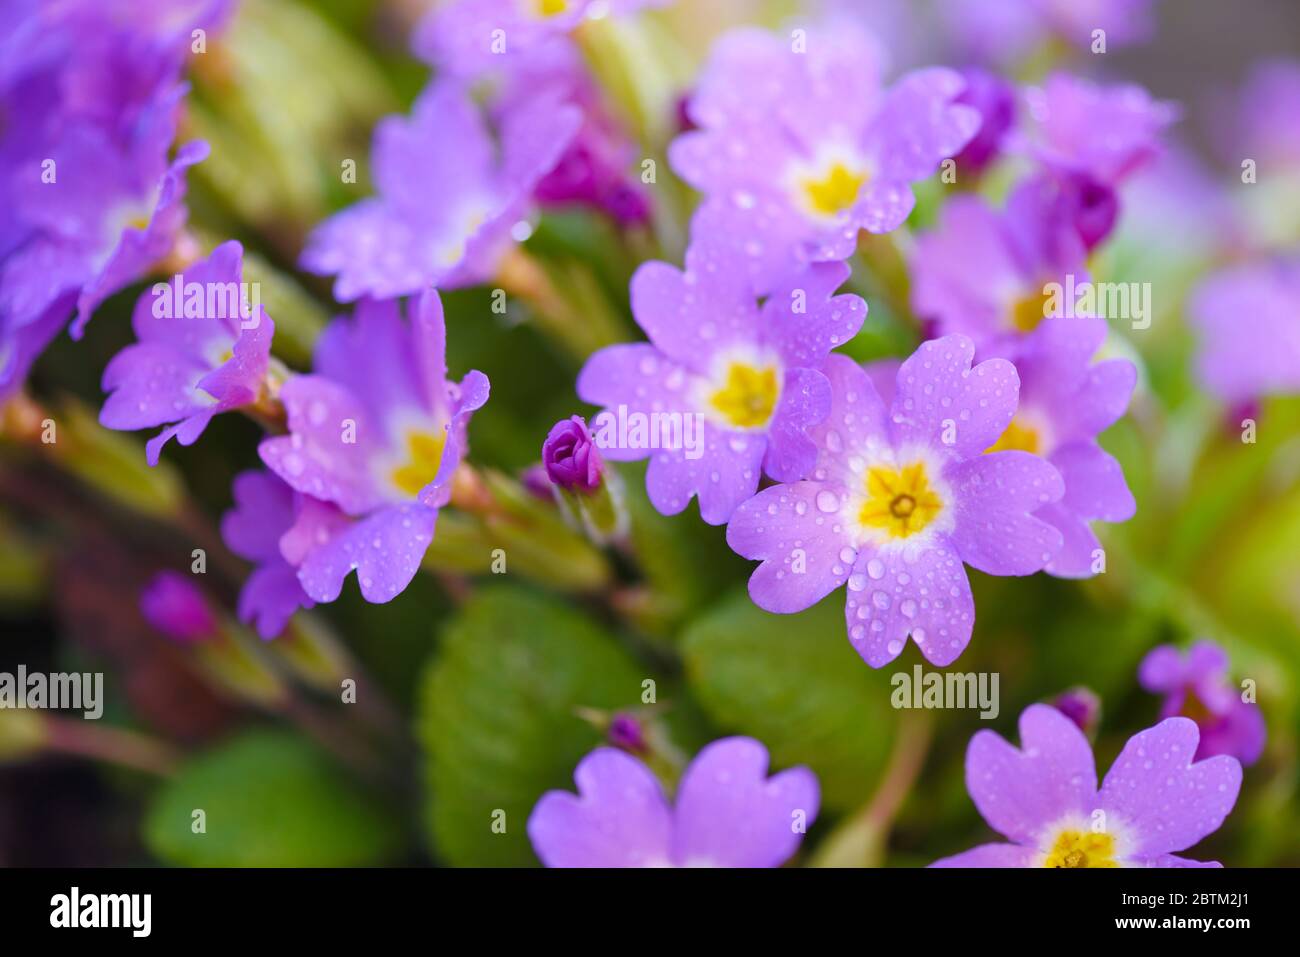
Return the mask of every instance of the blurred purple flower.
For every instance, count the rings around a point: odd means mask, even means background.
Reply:
[[[569,104],[581,112],[581,124],[553,167],[537,182],[532,195],[543,207],[561,207],[579,202],[601,210],[621,225],[641,224],[650,217],[650,197],[630,172],[639,155],[635,145],[608,109],[575,44],[559,38],[526,57],[510,60],[503,73],[492,116],[503,126],[513,112],[532,109],[538,99]]]
[[[170,163],[167,156],[184,87],[179,80],[192,26],[217,24],[227,3],[193,3],[181,9],[160,3],[130,4],[116,0],[108,3],[37,4],[23,1],[5,10],[0,42],[0,279],[0,396],[20,384],[31,365],[76,310],[73,337],[80,336],[96,307],[107,297],[136,279],[169,251],[184,221],[184,169],[206,156],[207,145],[197,141],[181,147]]]
[[[578,109],[548,96],[530,99],[528,108],[511,111],[500,124],[498,145],[466,87],[453,80],[439,80],[418,98],[410,118],[388,117],[376,127],[372,160],[378,196],[363,200],[328,219],[313,232],[301,257],[302,267],[314,273],[337,276],[333,294],[346,303],[365,296],[383,300],[417,293],[429,287],[453,288],[483,282],[492,275],[512,241],[511,230],[528,215],[533,190],[544,175],[552,169],[582,122]]]
[[[759,741],[735,736],[706,745],[686,769],[671,806],[658,780],[640,760],[614,748],[599,748],[581,760],[573,775],[579,794],[552,790],[543,795],[531,813],[526,830],[538,856],[547,867],[778,867],[794,854],[820,809],[817,778],[806,768],[795,767],[768,778],[769,753]]]
[[[465,452],[469,418],[488,398],[489,383],[483,374],[473,370],[458,384],[446,381],[444,316],[438,293],[430,289],[419,298],[409,322],[404,321],[398,301],[361,300],[350,319],[341,316],[329,325],[317,343],[313,374],[296,376],[280,392],[287,413],[289,434],[264,439],[258,449],[264,463],[299,493],[335,505],[355,521],[318,543],[306,538],[300,556],[284,556],[296,565],[303,589],[315,602],[335,601],[348,574],[356,568],[362,595],[370,602],[387,602],[405,589],[417,571],[433,535],[438,510],[449,501],[451,479]]]
[[[548,477],[556,486],[581,492],[591,492],[599,487],[603,470],[603,462],[584,419],[575,415],[569,419],[558,422],[550,431],[543,445],[542,452],[543,463]]]
[[[454,0],[428,12],[417,28],[413,40],[413,48],[418,56],[450,74],[472,78],[509,66],[512,61],[533,55],[541,48],[568,34],[586,18],[602,9],[615,16],[627,15],[643,8],[665,6],[670,0],[504,0]]]
[[[1005,211],[995,211],[981,196],[957,194],[944,204],[937,227],[918,236],[912,258],[912,309],[939,335],[961,333],[972,337],[982,349],[991,344],[1017,341],[1043,321],[1048,301],[1045,289],[1051,283],[1066,284],[1067,276],[1074,275],[1076,285],[1088,279],[1085,250],[1052,182],[1038,176],[1018,184],[1007,199]]]
[[[756,291],[769,292],[771,280],[787,271],[791,262],[842,260],[854,252],[860,229],[882,234],[901,226],[915,204],[910,184],[933,174],[942,160],[958,153],[979,129],[979,112],[955,101],[966,85],[958,72],[937,68],[907,73],[889,90],[881,90],[876,49],[866,34],[843,23],[833,32],[809,31],[806,51],[793,49],[790,39],[752,29],[735,30],[719,40],[689,106],[690,116],[700,129],[679,135],[668,150],[672,169],[707,197],[692,223],[693,236],[703,233],[730,239],[741,256]]]
[[[1198,726],[1186,718],[1170,718],[1130,738],[1098,789],[1093,753],[1082,731],[1056,708],[1034,704],[1019,717],[1021,751],[992,731],[979,731],[971,740],[966,757],[966,785],[984,821],[1013,843],[986,844],[933,863],[934,867],[996,868],[1021,867],[1105,868],[1110,867],[1219,867],[1218,862],[1201,862],[1175,856],[1217,829],[1235,804],[1241,782],[1241,765],[1231,757],[1221,756],[1193,763],[1198,746]]]
[[[1227,157],[1234,167],[1244,158],[1252,158],[1268,170],[1300,169],[1300,59],[1271,59],[1256,64],[1252,69],[1238,99],[1235,115],[1226,118],[1237,127],[1238,136],[1225,139],[1224,146],[1232,146],[1232,154]]]
[[[1105,567],[1098,564],[1101,546],[1090,526],[1091,521],[1124,522],[1133,516],[1137,507],[1118,461],[1099,447],[1095,437],[1125,414],[1137,379],[1136,367],[1124,358],[1090,364],[1106,337],[1105,321],[1095,318],[1050,318],[1007,353],[1014,362],[1020,379],[1019,405],[1014,418],[990,450],[1018,449],[1044,457],[1061,473],[1065,491],[1061,499],[1036,510],[1035,515],[1061,531],[1064,544],[1044,569],[1052,575],[1073,578],[1091,577]]]
[[[651,458],[645,482],[652,504],[661,514],[678,514],[698,495],[702,519],[711,524],[725,523],[736,507],[756,491],[762,471],[779,481],[798,481],[812,469],[817,452],[806,432],[830,410],[830,392],[821,368],[831,350],[855,336],[867,313],[865,301],[854,295],[833,295],[850,273],[842,262],[804,266],[780,282],[762,305],[756,302],[737,253],[728,246],[696,241],[687,252],[685,272],[661,262],[644,263],[632,278],[631,299],[633,314],[651,342],[608,346],[590,357],[578,377],[577,392],[583,400],[606,408],[590,421],[603,457],[618,461]]]
[[[149,465],[156,465],[163,447],[174,435],[182,445],[194,444],[214,415],[257,402],[264,389],[274,325],[260,305],[246,301],[242,281],[242,246],[230,240],[217,247],[208,258],[192,265],[174,279],[159,283],[138,299],[131,321],[138,341],[119,352],[106,367],[101,385],[109,394],[100,413],[100,423],[109,429],[130,430],[168,425],[145,446]]]
[[[1300,392],[1300,323],[1297,319],[1300,296],[1300,257],[1272,259],[1228,267],[1203,279],[1189,296],[1188,314],[1199,335],[1196,365],[1197,376],[1208,391],[1229,404],[1240,404],[1271,395],[1290,395]]]
[[[1154,100],[1145,89],[1134,84],[1101,85],[1067,73],[1054,73],[1040,86],[1025,90],[1026,118],[1017,135],[1019,147],[1051,167],[1084,175],[1113,188],[1159,153],[1164,132],[1179,117],[1179,109],[1172,103]]]
[[[535,497],[548,502],[554,501],[554,487],[544,465],[540,464],[534,464],[524,469],[520,474],[520,482],[524,489]]]
[[[337,507],[297,493],[272,472],[251,469],[236,476],[232,490],[234,506],[222,516],[221,535],[232,552],[256,565],[241,590],[237,610],[240,621],[254,624],[262,639],[278,637],[298,608],[312,608],[315,603],[298,582],[297,567],[307,552],[328,542],[334,532],[348,526],[349,520]]]
[[[1154,27],[1153,0],[954,0],[941,0],[937,22],[947,25],[951,40],[961,54],[982,60],[1006,64],[1032,56],[1040,46],[1057,37],[1082,50],[1092,50],[1095,30],[1104,30],[1108,50],[1145,41],[1152,35]]]
[[[1061,532],[1033,514],[1063,496],[1062,478],[1048,461],[1020,450],[982,454],[1006,429],[1017,409],[1018,380],[1015,368],[1004,359],[992,359],[970,368],[975,346],[964,336],[951,336],[926,342],[899,367],[893,401],[887,406],[864,370],[845,356],[831,355],[824,368],[831,385],[831,413],[810,432],[819,452],[810,480],[769,487],[736,509],[727,531],[727,544],[744,557],[763,561],[749,581],[749,595],[762,609],[783,614],[806,609],[847,583],[846,622],[851,645],[871,667],[881,667],[899,656],[909,636],[933,665],[946,666],[959,656],[971,637],[975,608],[963,562],[993,575],[1027,575],[1042,569],[1061,548]]]
[[[214,636],[218,628],[218,623],[203,593],[187,576],[171,571],[160,571],[140,593],[140,609],[148,624],[157,631],[178,643],[187,644],[202,641]]]
[[[1266,738],[1266,726],[1257,703],[1243,701],[1240,690],[1230,681],[1228,657],[1221,647],[1207,639],[1192,644],[1184,656],[1174,645],[1162,645],[1150,651],[1138,667],[1138,681],[1147,692],[1164,695],[1160,715],[1162,719],[1179,715],[1195,720],[1200,732],[1200,743],[1195,756],[1199,759],[1228,754],[1248,766],[1256,762],[1262,753]]]
[[[959,175],[977,175],[1001,155],[1002,142],[1014,123],[1017,103],[1016,92],[1010,83],[995,74],[979,68],[969,68],[961,71],[966,87],[954,102],[971,107],[981,115],[977,133],[955,157]]]

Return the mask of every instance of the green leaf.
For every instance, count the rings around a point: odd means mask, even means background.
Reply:
[[[842,593],[835,593],[804,613],[787,616],[772,615],[754,606],[745,593],[728,598],[693,624],[682,640],[689,683],[712,718],[726,728],[755,737],[768,746],[775,767],[806,764],[819,776],[825,806],[844,809],[866,802],[888,756],[898,720],[890,704],[890,672],[874,671],[852,650],[845,634]]]
[[[426,819],[439,857],[456,866],[517,866],[537,863],[525,832],[526,820],[541,793],[554,788],[572,789],[572,772],[579,760],[600,742],[597,732],[574,712],[579,706],[606,709],[639,705],[644,671],[603,629],[556,600],[508,585],[480,590],[445,632],[441,653],[425,674],[418,733],[427,752],[426,781],[429,791]]]
[[[308,741],[287,732],[250,732],[195,759],[166,785],[149,810],[144,827],[145,843],[157,857],[168,864],[199,867],[366,866],[388,862],[401,850],[403,835],[396,816],[355,783],[331,758]],[[203,810],[206,833],[193,833],[195,810]]]

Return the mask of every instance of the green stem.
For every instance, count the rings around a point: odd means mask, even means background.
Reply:
[[[901,718],[893,751],[881,783],[873,797],[830,835],[811,859],[810,866],[828,868],[881,866],[893,821],[915,782],[926,760],[934,724],[928,714],[907,712]]]

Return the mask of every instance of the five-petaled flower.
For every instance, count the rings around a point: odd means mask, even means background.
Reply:
[[[678,136],[668,153],[674,170],[707,197],[693,223],[691,232],[721,235],[733,244],[756,291],[765,292],[794,262],[843,260],[854,252],[860,230],[881,234],[898,228],[915,205],[911,184],[934,174],[943,160],[959,152],[980,127],[980,112],[956,101],[966,85],[960,74],[942,67],[905,74],[890,90],[881,89],[876,49],[859,31],[846,27],[833,32],[810,31],[807,51],[793,49],[787,39],[755,29],[738,30],[721,38],[687,109],[697,129]]]
[[[1064,484],[1054,466],[1020,449],[983,454],[1004,433],[1017,409],[1018,377],[1008,361],[994,358],[971,367],[974,345],[964,336],[951,336],[925,343],[898,369],[895,395],[887,406],[863,369],[846,357],[832,355],[825,366],[832,394],[830,415],[810,432],[819,449],[815,468],[807,480],[767,488],[738,508],[727,529],[727,543],[742,556],[763,562],[750,578],[749,593],[758,606],[778,614],[801,611],[847,583],[846,619],[850,643],[873,668],[896,659],[910,636],[930,662],[943,667],[957,658],[970,639],[976,612],[963,562],[992,575],[1027,575],[1042,569],[1061,548],[1061,533],[1033,513],[1061,499]]]
[[[1049,705],[1033,705],[1020,715],[1020,750],[992,731],[979,731],[971,740],[966,757],[966,786],[983,819],[1012,843],[991,843],[936,862],[931,866],[991,868],[1022,867],[1095,868],[1132,867],[1219,867],[1218,862],[1201,862],[1175,856],[1217,829],[1234,806],[1241,783],[1241,764],[1227,755],[1194,762],[1198,747],[1198,726],[1186,718],[1170,718],[1131,737],[1098,788],[1093,753],[1082,731],[1065,715]]]
[[[854,337],[868,312],[864,301],[856,295],[833,295],[850,273],[843,263],[821,263],[790,272],[761,305],[755,301],[735,252],[723,244],[699,240],[688,249],[685,272],[660,262],[645,263],[632,278],[632,313],[652,342],[611,346],[592,355],[578,377],[577,392],[583,400],[606,408],[590,421],[603,457],[617,461],[651,458],[645,483],[652,503],[663,514],[677,514],[697,495],[703,519],[711,524],[725,523],[739,504],[755,493],[762,472],[779,481],[797,481],[811,471],[818,454],[807,432],[830,411],[830,388],[821,368],[830,350]],[[616,428],[633,415],[644,429]]]
[[[379,194],[344,210],[317,227],[300,259],[305,270],[336,277],[334,295],[348,303],[363,296],[384,299],[416,294],[431,285],[446,289],[470,285],[491,277],[512,242],[512,229],[529,214],[534,187],[553,167],[582,121],[578,109],[555,98],[539,97],[503,118],[495,141],[487,121],[462,82],[447,78],[433,83],[416,102],[410,118],[388,117],[376,128],[372,160]]]
[[[445,329],[441,300],[432,289],[421,296],[408,323],[402,319],[399,302],[364,300],[357,305],[353,319],[337,318],[322,335],[315,352],[314,373],[291,378],[281,390],[290,434],[265,438],[258,449],[264,463],[298,493],[335,505],[353,520],[344,527],[334,527],[317,541],[306,541],[295,565],[305,593],[318,603],[336,600],[345,577],[356,568],[363,597],[372,602],[388,602],[409,585],[433,536],[438,510],[450,500],[450,482],[466,448],[468,419],[488,398],[489,383],[483,374],[473,370],[458,384],[446,381]]]

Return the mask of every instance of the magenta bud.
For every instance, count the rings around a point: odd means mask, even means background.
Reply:
[[[569,419],[558,422],[550,431],[543,445],[542,452],[543,465],[550,480],[562,489],[588,493],[596,491],[600,486],[604,468],[602,459],[584,419],[578,416],[574,416]]]
[[[153,629],[175,641],[187,644],[202,641],[216,634],[218,623],[201,590],[183,575],[172,571],[162,571],[157,574],[140,593],[140,610]]]
[[[1100,699],[1094,692],[1084,686],[1077,686],[1060,694],[1050,703],[1069,718],[1086,734],[1091,734],[1099,722],[1101,707]]]
[[[632,715],[621,713],[613,716],[608,729],[608,738],[611,744],[626,751],[641,753],[647,751],[647,745],[640,722]]]

